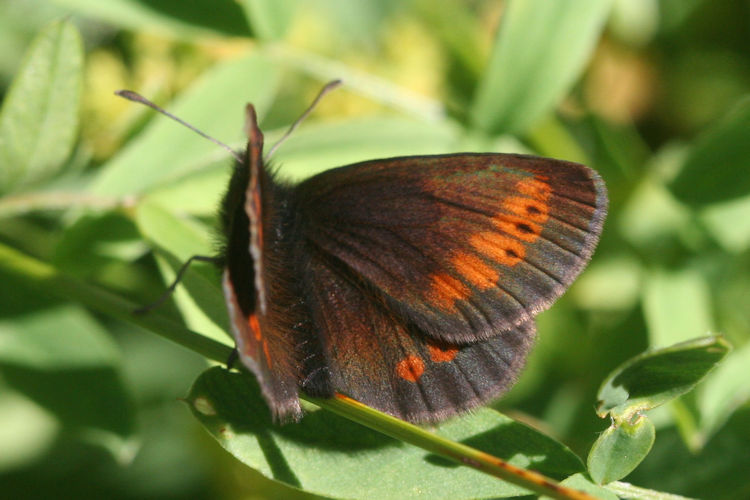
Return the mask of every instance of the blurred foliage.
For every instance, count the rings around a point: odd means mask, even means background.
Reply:
[[[311,495],[274,482],[221,450],[179,400],[208,365],[204,356],[168,343],[97,308],[105,296],[79,283],[108,291],[107,300],[146,303],[156,298],[181,261],[194,253],[211,252],[216,205],[228,178],[229,155],[159,115],[111,95],[118,88],[133,88],[226,143],[241,149],[244,102],[255,103],[271,144],[308,104],[324,81],[341,77],[347,85],[326,97],[312,116],[274,156],[282,174],[299,179],[339,164],[391,155],[473,151],[528,152],[585,163],[601,173],[610,191],[610,211],[600,245],[587,271],[552,309],[539,316],[539,341],[517,386],[494,407],[566,444],[578,457],[611,457],[627,438],[620,429],[608,430],[588,454],[609,423],[595,414],[599,386],[617,366],[647,349],[664,347],[717,331],[736,347],[692,392],[647,412],[657,434],[639,438],[645,461],[590,469],[595,479],[622,477],[636,486],[689,496],[726,499],[749,497],[750,397],[750,150],[750,3],[725,0],[625,0],[572,2],[565,8],[538,1],[318,0],[165,1],[143,0],[5,0],[0,5],[0,326],[0,488],[8,498],[98,496],[112,498],[305,498]],[[158,331],[162,320],[201,333],[219,354],[228,340],[217,278],[208,266],[195,265],[176,297],[143,326]],[[639,496],[621,482],[619,496]]]

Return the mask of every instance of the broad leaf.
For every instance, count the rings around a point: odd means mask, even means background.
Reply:
[[[655,437],[655,431],[653,423],[644,415],[637,415],[633,423],[625,421],[616,422],[602,433],[592,447],[588,459],[588,466],[589,472],[594,481],[599,484],[606,484],[623,478],[636,468],[647,455],[653,445]]]
[[[217,366],[203,373],[196,381],[187,399],[193,413],[222,446],[239,460],[269,477],[312,493],[341,498],[499,498],[525,494],[525,490],[380,434],[326,411],[311,411],[297,424],[275,425],[271,422],[270,413],[253,378],[246,374],[234,373]],[[514,465],[531,468],[558,479],[582,471],[580,460],[563,445],[492,410],[483,409],[460,419],[454,419],[436,427],[435,432],[443,437],[455,440],[510,461]]]
[[[626,362],[609,375],[600,388],[598,395],[599,402],[597,412],[601,418],[609,414],[617,420],[630,420],[636,413],[657,407],[689,391],[710,371],[721,361],[731,348],[728,342],[721,337],[709,336],[673,345],[669,347],[644,353]]]
[[[705,334],[713,329],[712,320],[711,297],[705,277],[697,271],[690,269],[681,269],[677,271],[653,270],[647,274],[643,294],[644,313],[652,345],[659,346],[669,345]]]
[[[77,29],[68,21],[54,22],[38,35],[27,53],[23,63],[5,97],[0,114],[0,194],[42,182],[58,174],[73,149],[77,137],[83,66],[83,44]]]

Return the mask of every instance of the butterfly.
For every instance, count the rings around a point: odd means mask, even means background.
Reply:
[[[266,163],[263,153],[264,142],[252,104],[246,111],[247,149],[236,163],[221,209],[221,230],[226,239],[221,258],[223,289],[240,360],[257,378],[263,395],[277,421],[295,420],[303,416],[298,392],[325,398],[340,392],[384,412],[411,422],[437,422],[495,399],[514,383],[535,340],[535,315],[546,309],[565,291],[588,262],[598,242],[607,210],[607,189],[597,173],[580,164],[525,155],[470,153],[378,159],[329,170],[296,184],[283,181]]]

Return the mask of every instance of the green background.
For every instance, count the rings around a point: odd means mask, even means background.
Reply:
[[[175,266],[193,254],[213,249],[215,209],[228,178],[230,161],[224,151],[151,111],[113,96],[117,88],[135,89],[216,138],[241,149],[244,103],[254,102],[270,144],[305,108],[325,81],[342,77],[345,87],[330,94],[273,158],[281,174],[297,180],[340,164],[392,155],[472,151],[527,152],[585,163],[600,172],[610,192],[610,211],[599,247],[588,269],[553,308],[539,316],[539,340],[516,387],[494,407],[556,439],[583,458],[610,421],[596,416],[597,389],[612,370],[640,352],[712,333],[721,333],[735,348],[696,390],[648,413],[657,433],[652,451],[624,481],[646,488],[702,498],[744,498],[750,495],[750,406],[750,116],[750,3],[702,0],[458,1],[163,1],[5,1],[0,4],[0,258],[0,488],[7,497],[212,498],[274,498],[306,495],[263,477],[217,446],[181,400],[209,364],[204,356],[214,343],[229,344],[217,276],[208,265],[196,264],[172,302],[139,327],[117,318],[126,301],[142,304],[156,299]],[[71,279],[39,287],[44,269],[24,265],[15,255],[28,256]],[[187,350],[146,331],[155,329],[186,343],[185,327],[202,336]],[[112,293],[85,301],[80,282]]]

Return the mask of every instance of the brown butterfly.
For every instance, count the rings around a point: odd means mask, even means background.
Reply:
[[[298,419],[301,415],[298,391],[323,398],[341,392],[377,409],[412,422],[436,422],[498,397],[514,383],[536,336],[534,317],[562,294],[586,265],[600,237],[608,199],[603,181],[595,172],[581,164],[523,155],[470,153],[378,159],[329,170],[296,185],[282,181],[268,169],[263,156],[263,139],[252,104],[247,107],[248,146],[238,160],[222,205],[222,230],[227,239],[221,260],[224,292],[240,359],[256,376],[264,396],[277,420]]]

